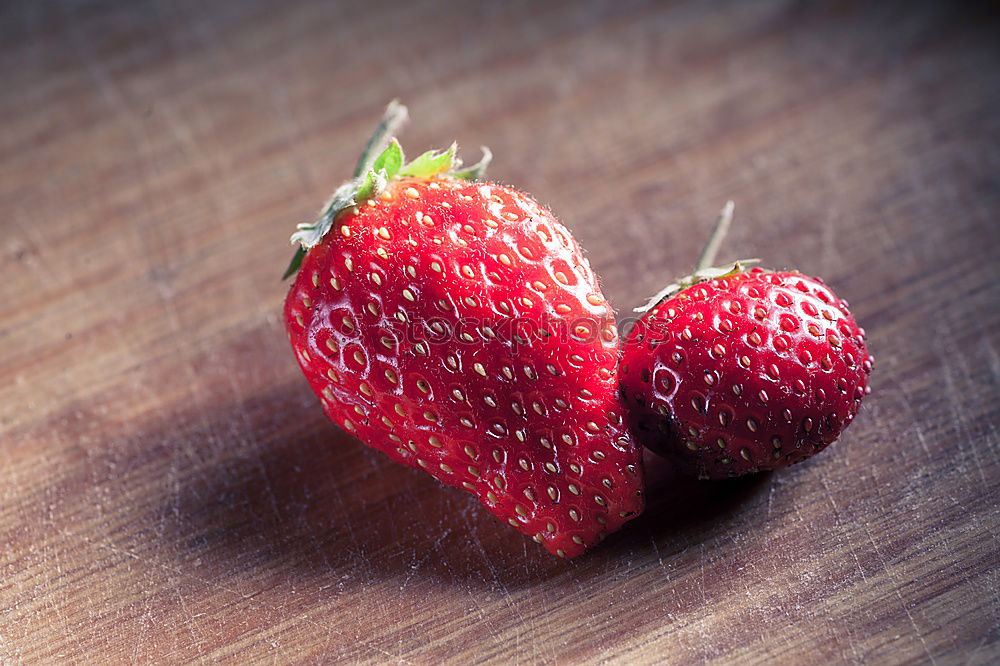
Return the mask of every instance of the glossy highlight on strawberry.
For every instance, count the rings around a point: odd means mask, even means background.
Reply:
[[[771,272],[753,268],[698,282],[660,302],[644,316],[627,337],[624,347],[621,388],[634,432],[643,445],[671,459],[683,471],[704,478],[724,478],[787,466],[817,453],[831,443],[854,418],[868,389],[872,360],[866,348],[864,331],[858,326],[847,307],[821,280],[794,272]]]
[[[451,157],[446,168],[409,176],[400,151],[399,158],[379,159],[390,168],[369,181],[383,181],[361,197],[351,193],[343,209],[329,216],[330,226],[304,254],[285,304],[285,323],[297,360],[328,416],[348,432],[402,464],[427,471],[442,482],[474,493],[489,510],[561,557],[576,556],[643,510],[639,447],[631,442],[617,396],[619,339],[612,312],[588,264],[568,230],[532,198],[509,187],[455,177]]]

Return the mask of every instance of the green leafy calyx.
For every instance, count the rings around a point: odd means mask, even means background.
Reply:
[[[380,195],[395,178],[429,178],[441,175],[464,180],[480,180],[493,155],[486,147],[482,148],[483,158],[476,164],[463,168],[461,160],[457,156],[457,146],[454,142],[446,151],[426,151],[407,164],[402,148],[394,135],[405,122],[408,114],[405,106],[394,100],[388,106],[378,126],[366,145],[353,177],[339,186],[314,221],[297,225],[297,231],[291,235],[291,243],[299,245],[283,277],[287,278],[297,272],[308,249],[318,244],[332,227],[335,219],[342,211],[362,204]]]
[[[654,295],[642,306],[632,309],[637,313],[645,313],[667,299],[688,288],[697,284],[711,280],[729,277],[744,272],[748,266],[759,263],[760,259],[744,259],[723,266],[703,268],[668,285]]]

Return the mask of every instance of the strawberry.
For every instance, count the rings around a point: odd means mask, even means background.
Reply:
[[[791,271],[767,271],[756,267],[748,270],[742,262],[724,269],[706,269],[733,214],[729,203],[695,273],[654,298],[655,304],[628,334],[623,351],[621,389],[632,431],[643,445],[675,462],[680,470],[703,478],[725,478],[784,467],[808,458],[832,443],[854,418],[866,393],[873,360],[866,350],[865,334],[851,315],[847,305],[819,279]]]
[[[288,273],[298,273],[285,302],[285,322],[295,356],[329,418],[363,442],[403,464],[426,471],[446,485],[461,487],[477,496],[489,510],[561,557],[575,557],[642,511],[640,448],[632,442],[622,419],[617,390],[618,334],[611,311],[581,250],[567,229],[531,197],[506,186],[476,181],[490,155],[474,168],[459,170],[454,145],[447,151],[426,153],[407,164],[396,140],[371,160],[404,116],[404,108],[394,103],[362,158],[355,178],[339,188],[315,224],[302,225],[292,240],[301,244]]]

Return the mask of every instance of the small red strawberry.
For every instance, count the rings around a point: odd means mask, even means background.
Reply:
[[[624,344],[621,388],[633,433],[642,444],[674,461],[682,471],[704,478],[724,478],[784,467],[812,456],[834,441],[853,419],[867,391],[872,362],[865,345],[865,334],[852,317],[844,300],[838,298],[821,280],[792,271],[747,270],[741,262],[724,269],[707,269],[733,212],[729,203],[694,274],[654,297],[655,304],[629,333]]]
[[[395,139],[374,159],[370,159],[402,121],[406,109],[393,104],[368,147],[354,179],[339,188],[315,224],[302,226],[292,239],[302,244],[288,273],[299,272],[285,302],[286,325],[297,360],[330,419],[397,462],[425,470],[445,484],[467,489],[497,515],[559,556],[574,557],[642,511],[640,448],[631,441],[622,419],[617,390],[618,335],[612,313],[589,266],[569,231],[531,197],[504,186],[476,181],[489,157],[475,167],[459,171],[454,147],[443,153],[428,152],[407,164]]]

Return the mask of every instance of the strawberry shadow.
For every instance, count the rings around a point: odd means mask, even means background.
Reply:
[[[647,504],[644,512],[621,531],[609,537],[603,547],[623,553],[636,553],[653,548],[660,560],[668,559],[692,546],[708,543],[722,534],[736,534],[746,529],[745,523],[755,515],[754,507],[763,501],[763,491],[770,486],[772,473],[768,472],[730,480],[716,481],[699,480],[677,473],[666,460],[646,451],[644,461]]]
[[[160,498],[152,520],[162,555],[171,559],[170,565],[190,568],[197,576],[235,586],[250,578],[255,584],[340,593],[390,581],[400,586],[445,585],[507,593],[554,579],[573,585],[594,581],[612,571],[622,573],[650,557],[650,551],[679,552],[691,544],[710,537],[718,525],[763,487],[766,476],[731,482],[700,482],[676,476],[658,459],[647,460],[649,504],[645,513],[591,552],[570,562],[559,560],[488,513],[473,496],[457,489],[445,488],[427,474],[395,464],[376,451],[366,448],[327,421],[306,386],[294,384],[209,412],[216,416],[207,424],[174,415],[160,427],[150,426],[140,436],[144,442],[206,442],[189,469],[178,475]]]
[[[174,487],[163,495],[152,521],[173,565],[197,563],[200,576],[214,579],[271,576],[275,582],[301,587],[317,581],[335,581],[339,590],[393,579],[403,586],[429,581],[437,584],[478,585],[509,591],[563,573],[567,565],[489,514],[471,494],[443,486],[424,472],[403,467],[356,441],[327,421],[307,387],[294,385],[215,411],[213,423],[176,430],[186,419],[173,416],[163,428],[150,427],[139,436],[145,441],[221,442],[224,454],[212,456],[219,447],[206,445],[202,451],[208,460],[179,475]]]

